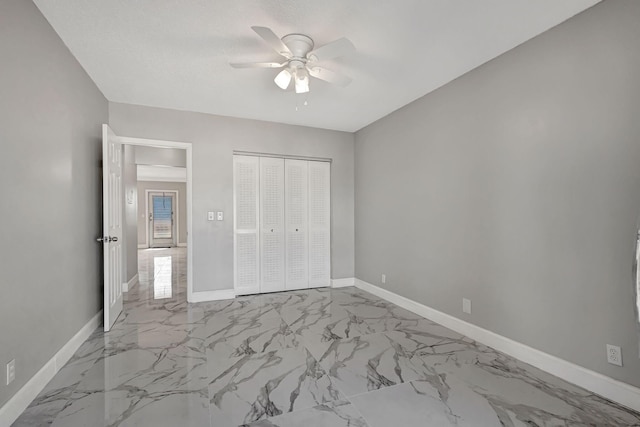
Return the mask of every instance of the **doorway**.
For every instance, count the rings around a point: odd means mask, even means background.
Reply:
[[[192,144],[188,143],[117,136],[107,125],[103,125],[103,236],[98,239],[105,245],[104,268],[104,318],[104,328],[107,332],[117,319],[123,309],[123,291],[127,292],[129,285],[136,283],[132,278],[128,283],[122,267],[126,268],[126,255],[122,245],[125,236],[123,228],[123,205],[135,204],[135,190],[130,189],[123,192],[122,171],[124,147],[128,146],[184,150],[186,167],[186,193],[184,198],[186,202],[186,234],[186,251],[186,255],[186,294],[187,302],[193,299],[193,259],[192,224]],[[160,220],[158,226],[157,243],[171,241],[177,237],[177,225],[174,217],[173,225],[166,226],[171,223],[171,215],[167,223],[167,212],[158,211]],[[173,211],[178,201],[176,196],[170,199],[158,199],[159,204],[163,203],[165,207],[171,205],[169,212]],[[133,238],[137,245],[137,235]]]
[[[178,192],[167,190],[146,190],[146,217],[148,220],[147,232],[149,245],[150,248],[165,248],[177,246],[178,226]]]

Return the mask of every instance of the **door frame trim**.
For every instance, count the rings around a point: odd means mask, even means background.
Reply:
[[[175,240],[175,247],[179,247],[180,242],[179,235],[180,230],[179,225],[179,203],[180,203],[178,190],[168,190],[146,189],[145,192],[145,219],[147,223],[146,230],[146,247],[151,248],[150,236],[149,213],[150,213],[149,206],[149,194],[154,192],[158,193],[171,193],[175,194]]]
[[[187,302],[193,302],[193,248],[192,217],[193,207],[192,198],[193,194],[192,179],[193,160],[192,155],[192,143],[188,142],[181,142],[165,140],[160,140],[120,136],[121,143],[127,145],[165,148],[186,149],[186,170],[187,174],[186,183],[186,211],[187,233]]]

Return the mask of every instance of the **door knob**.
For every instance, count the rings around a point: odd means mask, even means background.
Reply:
[[[116,242],[118,241],[118,237],[110,237],[109,240],[111,242]]]
[[[108,237],[98,237],[96,240],[101,243],[108,242]]]

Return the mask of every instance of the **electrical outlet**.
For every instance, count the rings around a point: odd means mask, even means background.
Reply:
[[[207,217],[208,221],[214,221],[215,219],[215,212],[211,211],[209,211]]]
[[[6,366],[6,384],[8,385],[15,380],[15,359],[12,359]]]
[[[384,284],[386,283],[386,276],[387,275],[383,274],[381,276],[381,283]]]
[[[464,313],[471,314],[471,300],[466,298],[463,298],[463,305],[462,309]]]
[[[619,366],[622,366],[622,357],[621,348],[618,346],[611,345],[607,344],[606,346],[607,352],[607,359],[608,363]]]

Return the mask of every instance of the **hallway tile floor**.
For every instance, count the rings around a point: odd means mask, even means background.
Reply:
[[[142,250],[139,255],[140,283],[126,294],[124,311],[111,332],[95,331],[16,422],[13,426],[181,426],[383,427],[394,426],[640,426],[640,415],[498,352],[356,288],[325,288],[241,297],[231,300],[192,304],[186,302],[186,249]]]

